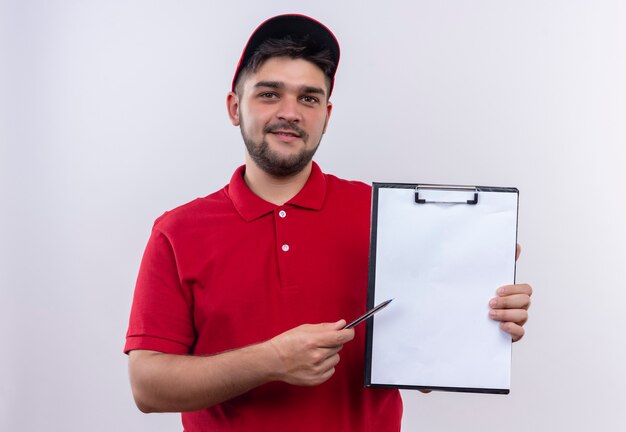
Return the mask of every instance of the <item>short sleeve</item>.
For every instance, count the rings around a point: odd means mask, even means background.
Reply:
[[[182,284],[173,247],[169,239],[155,227],[152,232],[143,256],[135,289],[124,350],[125,354],[132,350],[139,349],[151,350],[174,354],[188,354],[196,338],[193,322],[193,314],[192,310],[193,300],[190,290]]]

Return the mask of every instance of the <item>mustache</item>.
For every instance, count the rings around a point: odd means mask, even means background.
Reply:
[[[270,124],[264,127],[264,133],[273,133],[277,131],[289,131],[293,132],[305,141],[308,137],[308,134],[301,128],[297,125],[293,123],[287,122],[279,122],[277,123]]]

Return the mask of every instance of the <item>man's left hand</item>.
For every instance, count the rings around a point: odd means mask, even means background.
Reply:
[[[506,285],[498,288],[496,296],[489,302],[490,310],[489,315],[491,319],[499,321],[501,329],[511,335],[513,342],[520,340],[524,335],[524,325],[528,318],[528,309],[531,303],[530,298],[532,294],[532,287],[527,284],[516,284],[512,285]],[[520,254],[521,248],[517,244],[516,255],[516,261]]]

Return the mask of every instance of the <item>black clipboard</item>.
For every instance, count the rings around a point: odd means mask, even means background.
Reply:
[[[511,340],[488,315],[488,302],[499,286],[514,283],[519,193],[517,188],[394,183],[373,183],[368,299],[368,308],[387,298],[395,298],[385,312],[367,321],[366,332],[365,387],[423,389],[464,392],[508,394],[510,390]]]

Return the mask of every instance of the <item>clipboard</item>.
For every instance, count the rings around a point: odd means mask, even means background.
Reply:
[[[489,318],[489,301],[499,286],[514,283],[519,193],[517,188],[393,183],[373,183],[371,233],[368,290],[368,308],[387,298],[395,299],[385,310],[366,323],[365,386],[372,387],[505,394],[510,392],[511,358],[511,337],[500,329],[498,323]]]

